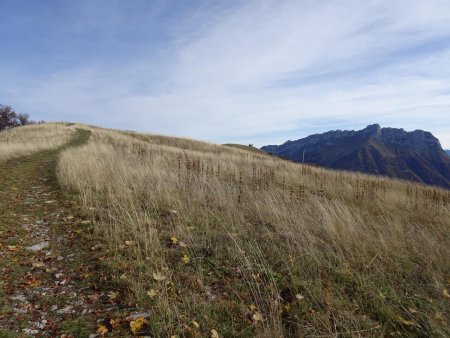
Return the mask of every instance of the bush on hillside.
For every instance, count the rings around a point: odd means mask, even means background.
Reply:
[[[35,122],[31,120],[29,114],[17,113],[14,110],[11,106],[6,106],[0,105],[0,131],[22,125],[34,124]]]

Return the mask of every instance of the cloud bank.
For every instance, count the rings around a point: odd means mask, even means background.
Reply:
[[[60,2],[56,8],[44,2],[36,9],[25,7],[25,2],[12,2],[0,16],[0,36],[9,55],[0,58],[0,83],[0,100],[40,119],[80,121],[110,127],[184,136],[216,142],[253,143],[257,145],[274,144],[331,129],[358,129],[368,124],[379,123],[383,126],[430,130],[439,138],[444,147],[450,148],[450,2],[434,0],[426,1],[261,1],[214,2],[205,1],[132,1]]]

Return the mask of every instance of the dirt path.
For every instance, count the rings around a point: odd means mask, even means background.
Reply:
[[[0,165],[0,337],[20,337],[24,336],[47,337],[96,337],[98,328],[100,333],[115,331],[113,336],[128,336],[127,332],[111,327],[111,319],[124,317],[124,312],[130,313],[130,309],[122,307],[119,300],[120,288],[110,280],[104,262],[105,254],[100,241],[93,232],[93,226],[80,210],[76,201],[70,199],[61,192],[56,179],[56,166],[58,155],[65,147],[81,145],[87,141],[90,135],[89,131],[78,129],[70,143],[63,148],[9,161]]]

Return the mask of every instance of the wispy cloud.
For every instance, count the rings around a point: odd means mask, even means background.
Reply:
[[[427,129],[439,137],[444,146],[450,146],[450,2],[446,1],[312,1],[262,1],[223,2],[225,3],[163,1],[153,3],[138,1],[127,4],[123,2],[89,2],[59,8],[66,22],[58,22],[56,27],[42,27],[29,42],[41,41],[35,57],[43,63],[42,70],[24,69],[17,64],[32,65],[33,52],[26,56],[18,55],[0,61],[0,76],[11,80],[0,85],[0,97],[17,108],[50,120],[74,120],[121,128],[186,136],[218,142],[236,142],[261,144],[276,143],[331,129],[360,128],[370,123],[409,129]],[[45,11],[33,19],[47,15]],[[45,64],[46,55],[51,63]]]

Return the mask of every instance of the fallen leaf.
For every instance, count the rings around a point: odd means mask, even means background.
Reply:
[[[198,329],[199,327],[200,329],[200,324],[196,321],[194,319],[191,323],[194,327]]]
[[[187,264],[191,261],[190,260],[189,256],[185,255],[184,254],[182,258],[181,258],[184,263]]]
[[[115,329],[119,327],[122,321],[119,319],[113,320],[115,319],[111,319],[110,322],[111,326]]]
[[[166,279],[166,275],[165,277],[161,272],[154,272],[153,275],[153,279],[155,279],[157,281],[162,281]]]
[[[256,306],[254,304],[250,304],[249,307],[250,311],[255,311],[256,310]]]
[[[255,322],[263,321],[263,317],[261,313],[257,312],[255,312],[252,317]]]
[[[133,334],[136,335],[142,328],[147,322],[144,318],[140,317],[133,321],[130,321],[130,328]]]
[[[15,245],[8,245],[7,247],[9,251],[14,252],[18,250],[18,247]]]
[[[287,313],[291,311],[291,307],[290,304],[285,304],[283,307],[283,312]]]
[[[31,280],[26,283],[31,287],[36,287],[41,285],[42,283],[41,281],[37,280]]]
[[[211,334],[211,338],[219,338],[219,334],[218,333],[215,329],[212,329],[210,330]]]
[[[180,247],[187,247],[188,246],[186,242],[182,241],[180,241],[179,244]]]
[[[178,239],[177,238],[173,236],[173,237],[170,238],[170,239],[172,243],[172,244],[176,244],[178,241]]]
[[[108,331],[107,327],[103,325],[100,325],[97,329],[97,333],[102,336],[104,336]]]
[[[129,246],[133,245],[133,241],[130,241],[128,240],[123,243],[127,246]]]
[[[147,294],[150,298],[154,298],[158,293],[156,290],[152,289],[148,291]]]

